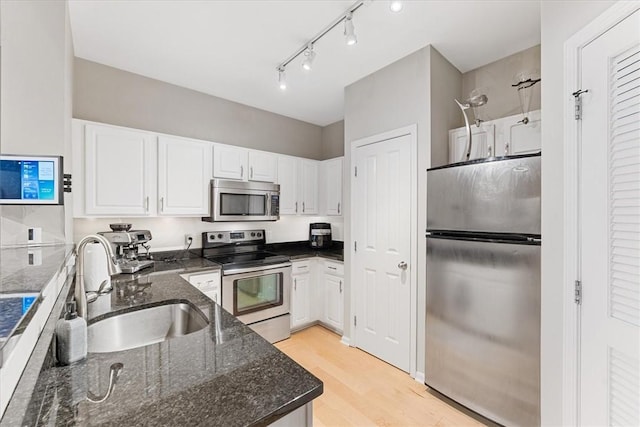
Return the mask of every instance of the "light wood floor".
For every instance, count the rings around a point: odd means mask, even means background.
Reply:
[[[289,339],[275,344],[279,349],[322,380],[324,384],[324,393],[314,401],[314,427],[333,426],[481,426],[481,423],[432,395],[426,390],[426,386],[417,382],[406,373],[358,349],[341,344],[339,336],[320,326],[315,326],[296,333]]]

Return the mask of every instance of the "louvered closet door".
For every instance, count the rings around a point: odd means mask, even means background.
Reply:
[[[581,354],[580,425],[607,425],[636,426],[640,424],[640,215],[640,10],[636,12],[582,49],[581,88],[590,90],[584,95],[581,150],[581,274],[583,285],[583,300],[581,310]]]

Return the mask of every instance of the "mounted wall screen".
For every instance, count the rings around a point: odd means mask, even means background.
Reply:
[[[0,204],[47,205],[63,205],[63,158],[58,156],[0,155]]]

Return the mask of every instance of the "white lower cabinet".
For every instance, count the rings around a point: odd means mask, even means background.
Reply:
[[[309,259],[301,261],[292,262],[292,279],[291,302],[291,329],[294,330],[300,329],[311,324],[317,320],[312,310],[312,305],[314,286],[314,264],[317,262],[313,259]]]
[[[321,275],[321,287],[323,298],[323,311],[319,321],[337,332],[342,333],[344,328],[344,270],[343,263],[334,261],[324,260]]]
[[[319,322],[337,333],[342,333],[344,328],[344,295],[345,287],[343,262],[328,260],[321,258],[311,258],[292,262],[291,321],[291,328],[295,331]]]
[[[183,274],[180,276],[215,302],[221,305],[221,274],[219,270],[214,271],[210,271],[188,274]]]

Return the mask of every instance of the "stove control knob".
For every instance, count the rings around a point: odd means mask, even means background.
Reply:
[[[218,239],[222,239],[223,237],[223,235],[221,234],[219,234],[217,235]]]
[[[255,232],[251,232],[251,237],[255,237],[256,235],[256,233]]]
[[[262,233],[260,232],[258,232],[257,235],[257,237],[261,238],[262,237]]]
[[[209,235],[209,240],[215,240],[215,235]]]

